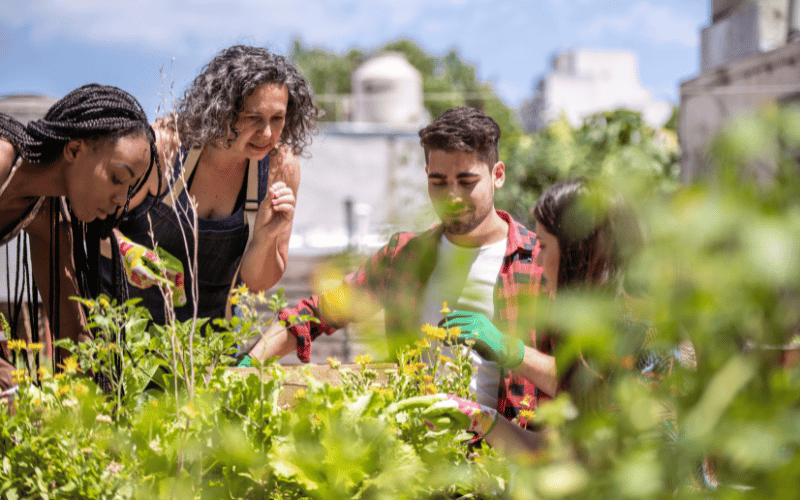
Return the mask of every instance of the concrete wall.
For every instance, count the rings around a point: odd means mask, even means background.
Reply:
[[[399,224],[405,229],[419,229],[413,223],[430,205],[427,193],[427,181],[423,152],[416,133],[392,133],[375,128],[347,131],[343,123],[338,129],[328,128],[314,138],[309,150],[310,157],[301,159],[301,180],[297,198],[290,251],[301,253],[336,253],[348,246],[348,233],[344,204],[349,198],[356,210],[364,210],[363,244],[367,247],[374,247],[383,243],[375,238]]]
[[[777,48],[785,44],[789,26],[789,8],[790,0],[741,0],[725,2],[713,2],[712,24],[701,31],[701,72],[709,71],[734,61]]]
[[[709,142],[724,124],[735,117],[753,112],[768,103],[776,101],[790,101],[800,90],[800,40],[769,52],[735,61],[682,83],[680,87],[681,99],[679,121],[679,138],[682,150],[681,167],[681,180],[690,181],[714,176],[714,169],[707,156]],[[753,166],[753,174],[757,176],[769,175],[768,165]]]

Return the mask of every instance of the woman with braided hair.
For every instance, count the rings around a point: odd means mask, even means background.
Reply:
[[[90,335],[84,329],[85,319],[78,303],[69,299],[73,295],[92,297],[98,293],[99,277],[98,271],[99,241],[124,217],[130,197],[137,192],[157,161],[154,133],[141,106],[131,95],[116,87],[89,84],[72,91],[53,105],[42,119],[23,125],[7,115],[0,114],[0,244],[4,245],[24,229],[29,239],[33,273],[44,303],[48,308],[55,337],[68,337],[78,341]],[[0,356],[0,388],[11,386],[10,364]]]
[[[181,262],[184,274],[171,284],[181,297],[173,296],[170,305],[161,286],[152,286],[158,281],[141,278],[148,266],[138,266],[139,272],[127,268],[130,296],[142,297],[155,322],[164,323],[171,317],[183,321],[196,317],[226,317],[229,292],[233,284],[243,283],[253,292],[265,291],[277,283],[285,270],[297,191],[300,178],[300,166],[297,158],[308,144],[319,112],[313,101],[308,83],[288,59],[262,48],[237,45],[223,50],[204,67],[176,104],[176,112],[156,122],[157,142],[162,164],[174,166],[165,169],[162,190],[154,176],[150,177],[146,189],[132,199],[130,212],[118,229],[127,239],[120,247],[127,263],[137,261],[127,255],[154,256],[153,247]],[[104,286],[110,285],[109,263],[106,259],[104,269]],[[184,279],[184,290],[176,286]],[[141,208],[152,205],[149,212]]]

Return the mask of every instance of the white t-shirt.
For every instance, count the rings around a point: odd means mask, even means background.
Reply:
[[[421,305],[423,309],[421,320],[436,327],[443,317],[441,313],[443,302],[447,301],[449,310],[463,310],[483,313],[489,319],[494,318],[494,289],[507,247],[507,239],[481,247],[461,247],[454,244],[443,235],[438,246],[437,261],[426,287]],[[472,351],[471,356],[475,369],[470,384],[470,389],[476,396],[479,403],[492,408],[496,408],[500,378],[500,367],[495,363],[484,359]],[[453,357],[448,348],[443,348],[443,355]]]

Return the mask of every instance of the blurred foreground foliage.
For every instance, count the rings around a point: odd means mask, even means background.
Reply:
[[[630,267],[624,286],[636,297],[622,300],[582,294],[560,294],[541,318],[563,334],[556,356],[561,370],[580,359],[588,360],[581,379],[560,412],[539,411],[561,431],[548,463],[581,464],[586,481],[575,498],[796,498],[800,475],[800,371],[797,363],[800,352],[800,110],[772,108],[731,123],[709,147],[718,176],[705,182],[663,190],[648,172],[636,177],[630,168],[614,183],[640,215],[647,245]],[[631,343],[630,319],[646,326],[646,331]],[[757,183],[749,173],[766,168],[773,174]],[[533,481],[542,473],[534,468],[528,470]]]
[[[0,406],[0,498],[496,498],[537,499],[796,498],[800,477],[800,372],[794,359],[800,347],[800,175],[800,111],[774,108],[732,124],[713,145],[711,152],[720,176],[705,183],[663,189],[664,170],[645,160],[642,176],[625,167],[610,175],[611,165],[641,156],[620,154],[616,161],[598,157],[599,173],[626,197],[640,216],[647,244],[630,268],[624,283],[635,298],[563,293],[535,304],[537,328],[560,332],[556,355],[561,371],[579,361],[585,369],[579,383],[536,409],[536,420],[547,429],[547,446],[528,460],[507,460],[486,447],[468,450],[459,431],[429,429],[416,413],[399,414],[391,412],[392,402],[436,391],[436,373],[420,365],[424,345],[415,345],[381,380],[364,357],[356,369],[344,369],[331,359],[331,369],[343,370],[341,387],[311,380],[289,409],[278,403],[286,377],[280,365],[255,365],[261,376],[244,377],[225,367],[233,343],[250,332],[246,317],[216,343],[184,326],[177,332],[143,329],[140,312],[125,309],[126,316],[101,313],[94,321],[113,330],[128,321],[126,345],[111,339],[91,352],[117,349],[133,358],[123,364],[125,388],[116,399],[105,396],[74,365],[65,366],[66,375],[31,373],[20,365],[22,389],[12,408]],[[167,390],[151,393],[141,381],[142,368],[149,374],[161,365]],[[462,362],[443,388],[460,393],[469,367]],[[755,167],[773,174],[752,183],[746,173]],[[193,337],[195,370],[184,346]],[[642,334],[629,336],[631,323],[647,326]],[[151,350],[160,353],[158,362],[141,363]],[[575,175],[575,162],[567,166],[559,175]],[[620,146],[619,133],[608,140]],[[98,308],[120,307],[98,302]]]
[[[520,135],[501,139],[505,143],[500,155],[506,166],[506,184],[495,193],[495,205],[509,213],[523,223],[531,222],[530,211],[541,193],[558,181],[583,176],[611,181],[634,179],[656,192],[670,192],[677,187],[679,172],[679,152],[677,134],[671,120],[663,128],[655,129],[646,123],[639,112],[623,109],[598,113],[586,118],[581,126],[573,127],[564,115],[545,128],[529,135]]]

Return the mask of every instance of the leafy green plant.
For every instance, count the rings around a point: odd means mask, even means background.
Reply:
[[[77,345],[57,375],[19,363],[14,377],[21,387],[13,400],[0,401],[0,498],[134,499],[145,498],[496,498],[537,499],[796,498],[800,475],[800,372],[794,357],[800,352],[800,266],[796,257],[800,238],[800,180],[798,165],[800,111],[772,108],[734,124],[712,146],[721,175],[713,182],[682,187],[667,195],[653,196],[653,183],[617,181],[616,187],[638,208],[649,243],[627,270],[634,298],[562,291],[554,301],[544,299],[530,308],[538,330],[558,331],[556,354],[561,371],[580,362],[583,383],[535,408],[535,423],[542,427],[544,448],[537,454],[514,464],[485,445],[465,447],[463,431],[431,428],[423,417],[427,396],[443,391],[465,396],[471,367],[462,349],[443,359],[454,332],[431,327],[397,354],[397,365],[378,367],[364,354],[352,368],[330,359],[330,368],[340,370],[342,384],[334,385],[309,378],[288,407],[280,403],[288,374],[279,364],[256,362],[247,375],[225,366],[236,342],[274,316],[246,310],[222,332],[211,331],[203,320],[176,325],[181,331],[139,327],[146,315],[135,304],[89,303],[93,323],[100,333],[92,344]],[[118,362],[122,372],[107,372],[124,391],[105,395],[86,374],[103,373],[100,359]],[[150,361],[174,378],[166,391],[140,391]],[[775,176],[757,183],[741,181],[754,161],[769,164]],[[41,347],[10,343],[15,356]],[[239,303],[263,306],[267,298],[249,295]],[[647,325],[632,338],[630,325]]]
[[[96,338],[72,347],[73,356],[65,360],[63,374],[20,377],[21,390],[13,405],[17,413],[2,412],[0,446],[5,458],[0,469],[0,495],[7,498],[412,498],[442,495],[496,497],[507,480],[507,471],[485,446],[471,451],[464,445],[469,436],[456,430],[430,428],[421,416],[422,407],[397,408],[398,402],[437,392],[437,387],[466,397],[471,367],[467,351],[452,344],[457,332],[428,326],[423,340],[399,353],[402,364],[394,366],[381,383],[367,354],[357,359],[358,371],[329,360],[340,372],[343,384],[335,386],[307,378],[307,388],[298,392],[291,408],[278,404],[286,375],[280,364],[254,362],[254,372],[248,377],[218,364],[245,332],[210,332],[219,338],[203,342],[198,329],[207,328],[205,321],[177,323],[171,337],[164,336],[164,327],[145,328],[148,314],[133,301],[118,305],[103,297],[87,302]],[[197,381],[193,395],[186,385],[159,390],[143,390],[153,370],[179,368],[181,381],[190,373],[174,357],[169,341],[187,343],[182,332],[196,325],[195,357]],[[273,320],[275,315],[258,313],[252,306],[271,302],[264,297],[239,289],[235,297],[243,315],[231,325],[259,328]],[[105,373],[119,391],[105,395],[86,373]],[[442,347],[453,347],[453,358],[443,358]],[[270,300],[276,306],[283,304],[279,293]]]

